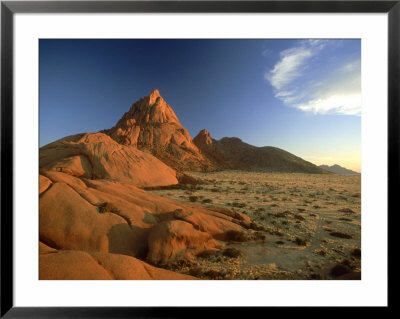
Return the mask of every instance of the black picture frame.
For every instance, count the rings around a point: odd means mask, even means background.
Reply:
[[[388,13],[388,19],[388,149],[388,218],[399,212],[398,205],[399,172],[400,116],[400,0],[392,1],[371,1],[361,0],[359,1],[1,1],[1,313],[1,317],[12,318],[106,318],[159,317],[172,318],[205,315],[221,316],[226,313],[226,308],[197,308],[195,311],[189,307],[160,307],[156,308],[132,307],[113,308],[109,307],[59,307],[55,308],[39,307],[27,308],[14,306],[13,297],[13,154],[13,21],[15,13],[97,13],[142,12],[179,13],[246,12],[251,13],[260,12],[279,13]],[[235,309],[235,314],[248,316],[249,309],[243,308]],[[304,308],[296,308],[297,315],[308,310]],[[388,301],[389,309],[392,302],[390,297]],[[388,228],[388,235],[392,233]],[[388,244],[390,248],[390,235]]]

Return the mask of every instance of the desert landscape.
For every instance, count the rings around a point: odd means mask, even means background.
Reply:
[[[360,233],[361,235],[360,176],[326,175],[291,173],[274,173],[235,171],[224,171],[212,173],[192,173],[192,176],[203,180],[204,184],[188,187],[153,190],[154,194],[180,201],[197,202],[206,208],[220,210],[220,206],[230,211],[235,210],[249,217],[251,221],[248,234],[242,238],[231,239],[223,251],[209,251],[197,256],[194,262],[188,263],[176,268],[180,271],[198,276],[204,279],[311,279],[360,278],[361,264]]]
[[[135,102],[112,128],[68,136],[40,147],[39,152],[39,280],[103,279],[114,280],[152,279],[185,280],[212,279],[235,280],[303,279],[312,280],[343,279],[361,279],[361,174],[346,175],[333,173],[328,167],[321,167],[279,148],[266,146],[258,147],[245,143],[238,137],[228,137],[216,140],[207,129],[202,129],[193,139],[158,90],[154,89],[151,93]]]

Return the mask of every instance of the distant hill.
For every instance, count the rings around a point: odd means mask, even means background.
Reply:
[[[257,147],[246,143],[236,137],[225,137],[219,140],[213,139],[208,131],[204,129],[193,139],[194,144],[217,166],[223,169],[233,169],[261,171],[284,172],[314,173],[321,174],[325,174],[329,172],[288,152],[278,148],[269,146],[261,147]]]
[[[339,165],[335,164],[331,166],[325,165],[320,165],[319,167],[323,169],[331,172],[336,174],[345,175],[361,175],[360,173],[347,169]]]

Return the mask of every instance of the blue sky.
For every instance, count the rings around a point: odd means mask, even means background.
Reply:
[[[133,103],[156,88],[172,107],[183,125],[193,137],[205,127],[216,140],[226,136],[235,136],[250,144],[258,146],[276,146],[317,164],[337,164],[359,171],[361,164],[361,40],[290,39],[280,40],[51,40],[43,39],[39,41],[40,113],[40,147],[65,136],[83,132],[93,132],[112,127]]]

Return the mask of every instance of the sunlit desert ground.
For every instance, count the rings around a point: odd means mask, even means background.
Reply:
[[[255,222],[252,226],[250,240],[231,240],[223,252],[208,252],[196,257],[194,261],[174,265],[172,270],[206,279],[334,279],[345,273],[361,271],[361,177],[330,174],[269,173],[234,171],[223,171],[208,173],[186,173],[200,179],[206,183],[174,189],[151,190],[152,193],[184,202],[193,202],[207,207],[218,206],[236,210],[247,215]]]

